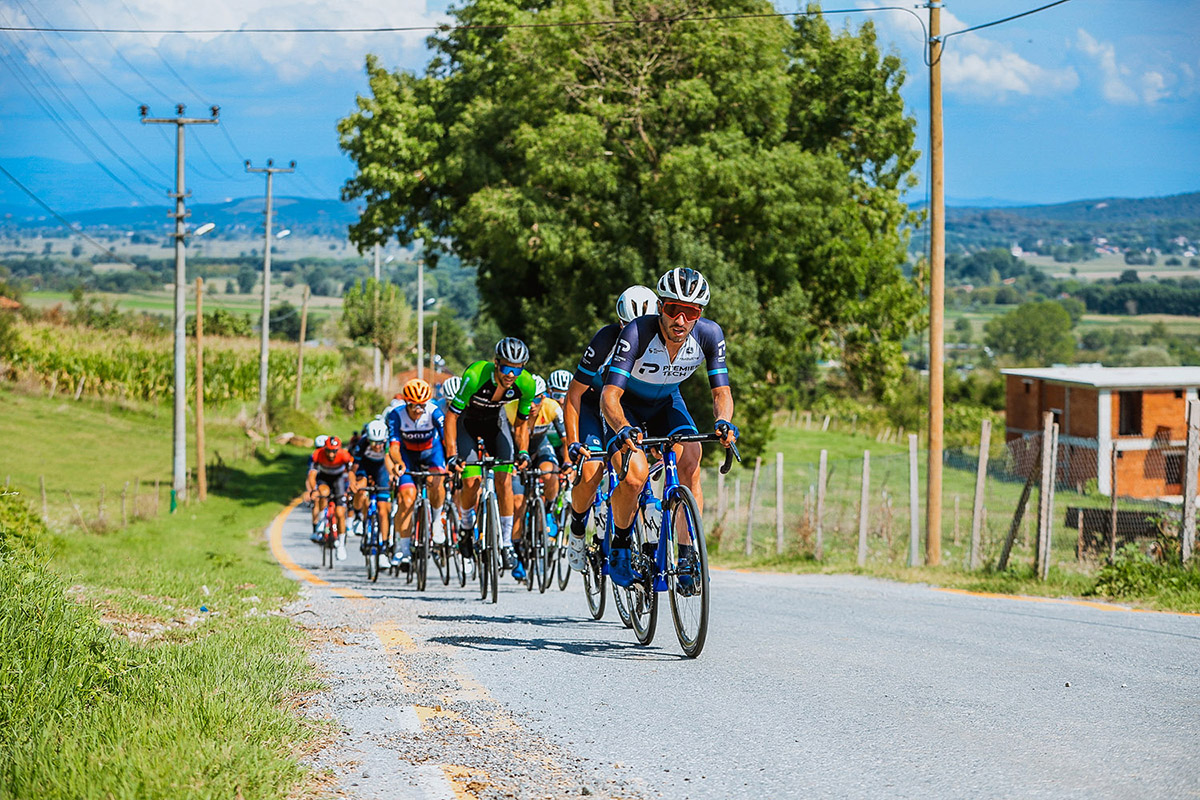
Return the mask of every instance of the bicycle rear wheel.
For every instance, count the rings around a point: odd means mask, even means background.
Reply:
[[[634,534],[634,557],[638,570],[643,575],[642,579],[633,583],[628,591],[629,613],[636,640],[642,645],[647,645],[653,640],[656,630],[658,610],[658,594],[654,589],[654,583],[657,566],[654,556],[658,538],[659,527],[652,519],[647,525],[644,513],[640,519],[635,519]]]
[[[590,613],[595,620],[601,619],[604,613],[606,601],[606,587],[607,577],[603,571],[604,556],[602,543],[593,535],[593,541],[586,545],[586,565],[583,574],[585,593]]]
[[[479,510],[477,524],[477,529],[482,534],[474,544],[475,571],[479,583],[481,600],[486,600],[488,596],[488,582],[491,576],[491,571],[488,565],[491,555],[487,549],[487,532],[490,526],[488,518],[487,507],[485,503]]]
[[[444,544],[442,548],[442,557],[441,574],[443,585],[449,585],[452,575],[459,576],[460,581],[465,582],[461,552],[458,548],[458,521],[457,512],[452,503],[448,503],[443,506],[443,511],[440,521],[444,538]]]
[[[378,537],[377,530],[378,520],[373,518],[368,521],[365,533],[365,542],[363,552],[365,558],[367,577],[370,582],[377,582],[379,570],[378,559]]]
[[[668,552],[670,601],[677,638],[685,654],[693,659],[703,650],[707,634],[710,600],[710,591],[707,554],[700,513],[694,497],[687,487],[680,486],[675,488],[670,501],[671,526]],[[696,555],[686,560],[680,558],[678,552],[680,532],[685,530],[690,532]],[[690,586],[681,584],[680,577],[690,577]]]
[[[527,543],[529,567],[527,571],[531,592],[535,583],[540,593],[544,593],[547,585],[546,564],[547,541],[546,534],[546,512],[543,500],[539,500],[535,503],[530,519],[530,524],[527,528]]]
[[[500,522],[497,497],[493,494],[488,499],[487,550],[488,554],[486,568],[490,571],[489,582],[491,604],[498,603],[498,590],[500,575],[500,562],[501,558],[500,545]]]
[[[414,520],[416,524],[412,555],[412,569],[416,570],[417,587],[418,591],[425,591],[427,583],[428,562],[430,557],[431,519],[430,511],[428,502],[422,499],[418,503]]]

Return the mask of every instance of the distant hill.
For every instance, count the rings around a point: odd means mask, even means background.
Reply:
[[[273,229],[290,228],[296,235],[345,237],[347,226],[359,218],[354,206],[338,201],[284,196],[273,198]],[[98,232],[118,230],[156,233],[170,230],[174,223],[167,215],[174,209],[165,206],[102,208],[63,214],[67,220],[88,230]],[[188,205],[191,223],[196,225],[212,221],[222,234],[236,236],[240,233],[250,236],[263,230],[264,197],[251,197],[210,204],[197,203]],[[8,205],[0,207],[0,220],[5,226],[31,232],[43,229],[62,231],[61,223],[41,209]]]

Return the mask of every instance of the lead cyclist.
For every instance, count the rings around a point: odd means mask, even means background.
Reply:
[[[701,273],[689,268],[674,268],[658,280],[658,313],[637,318],[623,328],[606,374],[600,405],[611,432],[607,446],[619,448],[612,461],[617,465],[621,450],[629,453],[629,472],[615,489],[612,498],[614,533],[610,544],[609,571],[614,583],[625,587],[638,578],[630,562],[631,533],[641,491],[648,478],[649,465],[644,453],[636,446],[642,435],[638,427],[643,424],[649,437],[698,432],[678,387],[704,363],[712,392],[716,434],[727,448],[737,439],[738,429],[731,421],[734,409],[726,361],[726,346],[723,331],[716,322],[701,317],[710,297],[709,285]],[[703,503],[700,475],[701,444],[689,441],[675,446],[680,481],[691,489],[699,506]],[[696,557],[694,546],[681,535],[679,563],[687,564]],[[695,589],[690,572],[679,576],[681,586],[687,591]]]

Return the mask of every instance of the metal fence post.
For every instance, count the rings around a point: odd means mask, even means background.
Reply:
[[[1115,560],[1116,550],[1118,510],[1118,475],[1117,462],[1119,453],[1118,442],[1114,441],[1112,445],[1111,464],[1111,502],[1110,525],[1110,560]]]
[[[870,481],[870,450],[864,450],[862,472],[862,481],[860,497],[860,506],[858,540],[857,563],[860,567],[865,566],[867,554],[867,537],[869,513]]]
[[[919,499],[918,450],[918,434],[909,434],[909,462],[910,478],[909,483],[910,517],[910,540],[907,564],[910,568],[920,565],[919,544]]]
[[[1181,557],[1184,564],[1188,563],[1194,553],[1197,516],[1197,474],[1200,467],[1200,400],[1192,400],[1188,402],[1186,415],[1187,427],[1187,441],[1182,491],[1183,495],[1181,538]]]
[[[757,456],[755,462],[755,468],[752,476],[748,501],[747,506],[747,514],[745,544],[745,556],[750,557],[753,553],[753,542],[752,535],[754,520],[756,493],[760,472],[762,460],[761,456]]]
[[[972,527],[968,565],[971,570],[979,569],[980,564],[980,556],[981,534],[986,486],[987,465],[989,456],[991,425],[991,419],[984,419],[982,423],[979,450],[972,521]]]

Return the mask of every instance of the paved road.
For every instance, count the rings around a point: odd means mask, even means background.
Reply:
[[[556,797],[576,795],[688,798],[1029,798],[1200,798],[1200,617],[1127,611],[1087,604],[978,596],[848,576],[799,576],[713,572],[714,607],[708,645],[698,661],[682,658],[665,605],[654,644],[639,648],[610,611],[600,623],[589,620],[578,575],[565,593],[529,594],[508,579],[496,606],[481,603],[467,591],[432,583],[424,595],[390,577],[368,585],[356,555],[333,570],[322,570],[301,511],[276,526],[284,563],[293,562],[331,585],[309,585],[305,600],[289,611],[314,634],[314,656],[329,675],[330,689],[313,703],[313,714],[335,716],[348,732],[314,762],[333,769],[340,788],[355,797]]]

